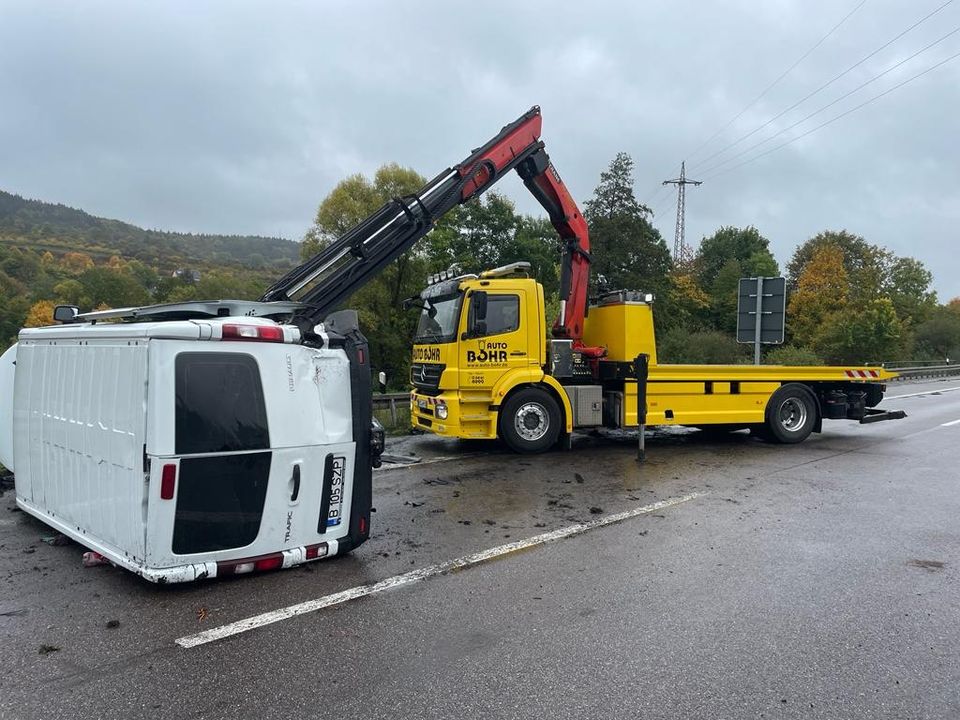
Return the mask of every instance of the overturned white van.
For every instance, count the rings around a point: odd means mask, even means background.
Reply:
[[[291,319],[297,304],[215,301],[81,314],[62,325],[20,331],[19,342],[0,359],[0,461],[15,473],[16,503],[25,511],[115,563],[155,582],[176,582],[290,566],[348,551],[368,538],[371,507],[371,468],[382,449],[382,432],[372,429],[367,346],[350,311],[333,315],[306,338]]]

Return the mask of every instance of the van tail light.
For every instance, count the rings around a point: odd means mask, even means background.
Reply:
[[[310,560],[325,557],[328,552],[328,546],[326,542],[305,547],[305,559]]]
[[[175,490],[177,465],[173,464],[165,464],[162,469],[160,488],[160,495],[161,499],[168,500],[173,499]]]
[[[250,325],[224,324],[222,327],[222,340],[229,340],[252,341],[267,342],[284,342],[284,333],[282,327],[275,325]]]
[[[217,575],[219,576],[243,574],[258,571],[276,570],[283,566],[283,556],[282,552],[258,557],[235,560],[221,561],[217,563]]]
[[[360,535],[365,535],[367,531],[367,521],[365,515],[360,515],[358,523],[358,530]]]

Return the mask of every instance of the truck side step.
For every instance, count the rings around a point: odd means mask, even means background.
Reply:
[[[907,417],[905,411],[899,410],[884,411],[871,408],[866,408],[864,417],[860,419],[860,424],[864,424],[878,422],[888,420],[902,419]]]

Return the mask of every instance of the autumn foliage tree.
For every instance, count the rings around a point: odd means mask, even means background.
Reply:
[[[791,296],[787,312],[788,324],[791,335],[800,345],[815,348],[819,345],[825,324],[837,315],[842,316],[847,307],[849,278],[843,260],[841,249],[831,246],[823,246],[814,251],[797,280],[796,289]]]

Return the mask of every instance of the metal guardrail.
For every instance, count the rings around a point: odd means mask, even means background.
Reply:
[[[910,369],[925,367],[951,365],[949,359],[945,360],[908,360],[886,361],[874,361],[862,363],[863,365],[871,367],[878,366],[891,370],[897,370],[901,368]]]
[[[948,365],[935,365],[912,367],[903,367],[899,368],[889,367],[890,371],[899,373],[899,377],[894,380],[925,379],[955,376],[960,375],[960,364],[952,364]]]
[[[376,409],[389,408],[391,419],[395,426],[398,421],[397,407],[407,405],[410,400],[410,392],[388,393],[375,393],[373,396],[373,407]]]

